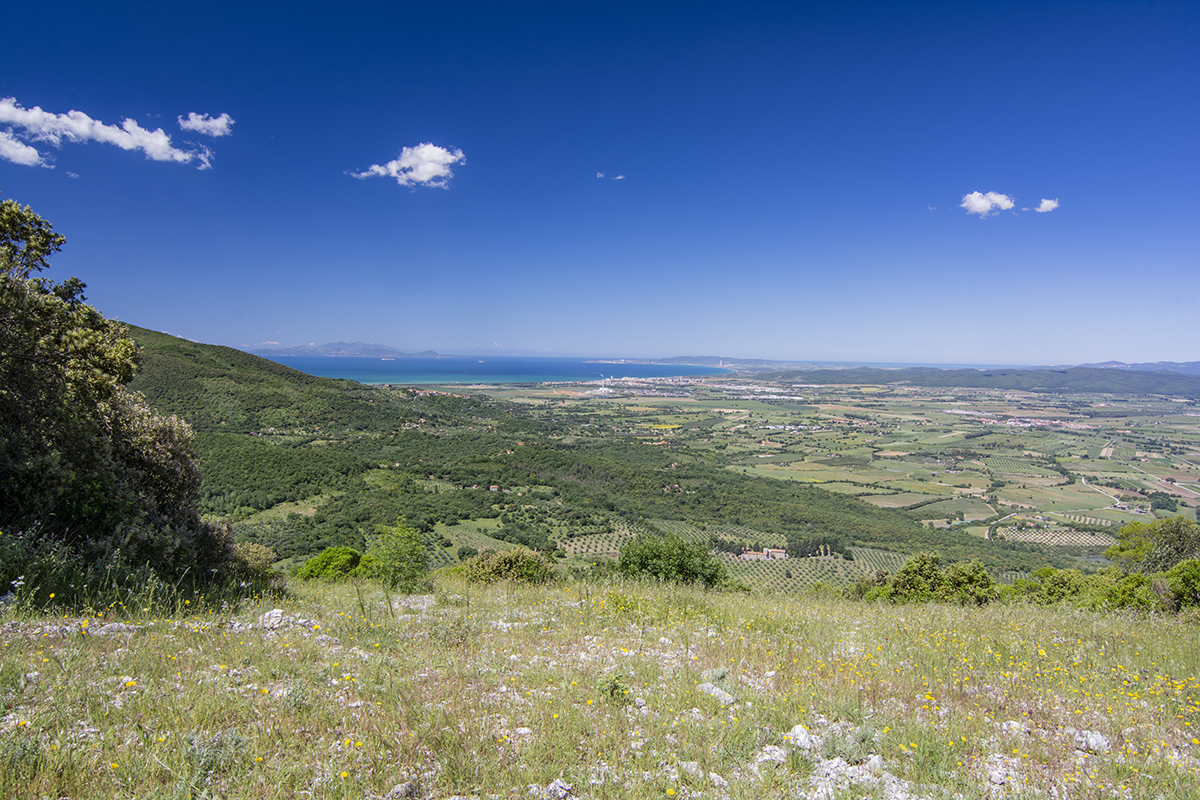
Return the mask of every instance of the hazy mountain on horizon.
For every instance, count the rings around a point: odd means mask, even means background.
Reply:
[[[1085,367],[1109,369],[1127,369],[1139,371],[1168,371],[1191,375],[1200,375],[1200,361],[1184,362],[1161,361],[1155,362],[1129,363],[1114,361],[1108,361],[1100,363],[1079,365]]]
[[[244,346],[243,351],[262,356],[312,356],[371,357],[414,358],[439,357],[440,353],[430,350],[415,353],[406,352],[385,345],[356,342],[335,342],[318,345],[313,344],[285,347],[273,342]]]

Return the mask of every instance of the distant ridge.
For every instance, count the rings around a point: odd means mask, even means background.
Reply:
[[[1082,367],[1108,369],[1125,369],[1139,371],[1169,371],[1183,374],[1200,376],[1200,361],[1182,362],[1161,361],[1157,362],[1129,363],[1114,361],[1108,361],[1100,363],[1078,365]]]
[[[384,345],[355,342],[335,342],[319,345],[314,344],[285,347],[269,344],[253,345],[242,349],[246,352],[265,357],[280,356],[320,356],[365,357],[420,358],[434,358],[441,357],[440,353],[430,350],[414,353],[409,353]]]
[[[1073,367],[1064,369],[953,369],[919,368],[886,369],[874,368],[794,370],[760,374],[759,378],[809,384],[840,384],[858,385],[903,383],[917,386],[1007,389],[1036,392],[1154,394],[1200,398],[1200,378],[1169,371],[1153,372],[1107,368]]]

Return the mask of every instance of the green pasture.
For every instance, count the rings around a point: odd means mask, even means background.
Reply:
[[[319,506],[331,499],[338,497],[337,492],[318,495],[295,502],[282,502],[271,508],[256,513],[248,517],[243,521],[252,523],[285,518],[292,514],[299,514],[303,516],[310,516],[314,514]]]
[[[1027,505],[1044,510],[1099,509],[1111,504],[1111,499],[1081,484],[1065,484],[1057,486],[1008,486],[997,490],[997,496],[1002,503]]]
[[[965,519],[971,520],[976,519],[985,519],[992,516],[996,513],[992,507],[976,498],[967,496],[962,496],[932,504],[923,508],[925,510],[944,512],[947,518],[953,517],[961,512]]]
[[[900,508],[931,499],[930,495],[926,493],[907,492],[897,494],[864,496],[860,499],[882,508]]]
[[[939,483],[935,479],[921,480],[905,478],[898,478],[882,482],[885,487],[896,491],[918,493],[928,495],[940,495],[951,496],[956,494],[956,489],[952,486]]]

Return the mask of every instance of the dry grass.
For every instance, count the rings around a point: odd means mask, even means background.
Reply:
[[[889,607],[835,600],[717,595],[669,587],[575,584],[542,589],[499,587],[482,590],[443,579],[435,596],[390,599],[375,587],[299,587],[276,628],[257,623],[270,606],[177,619],[129,618],[129,630],[101,630],[105,620],[35,616],[8,620],[0,628],[0,798],[300,797],[355,798],[408,795],[415,797],[528,797],[560,794],[563,780],[576,798],[727,797],[920,797],[1195,798],[1200,780],[1200,660],[1194,623],[1027,608]],[[736,698],[729,707],[697,687],[711,683]]]

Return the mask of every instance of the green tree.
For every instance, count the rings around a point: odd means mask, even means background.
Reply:
[[[1118,532],[1118,543],[1105,551],[1105,557],[1118,562],[1126,572],[1146,572],[1167,571],[1185,559],[1200,558],[1200,525],[1179,516],[1156,520],[1150,523],[1135,522],[1123,526]]]
[[[376,527],[377,536],[368,550],[368,555],[373,556],[376,562],[376,576],[392,589],[407,593],[413,592],[427,572],[428,556],[420,534],[411,528],[399,522],[394,526],[381,526]]]
[[[64,242],[45,220],[10,200],[0,202],[0,526],[60,542],[91,564],[108,559],[134,566],[149,566],[162,577],[220,573],[235,556],[227,530],[203,523],[195,506],[201,476],[191,451],[192,431],[182,420],[153,413],[139,395],[124,390],[139,366],[138,349],[119,323],[109,320],[84,302],[83,283],[73,278],[57,284],[32,274],[42,271]]]
[[[927,602],[944,599],[946,589],[945,578],[940,568],[940,557],[936,554],[922,553],[913,556],[906,561],[891,582],[891,598],[897,602]]]
[[[993,578],[979,560],[973,560],[966,562],[955,562],[946,569],[944,579],[944,591],[947,599],[965,605],[985,605],[998,597],[998,589]]]
[[[686,542],[676,535],[666,535],[642,534],[621,548],[617,569],[623,574],[630,577],[647,577],[664,582],[701,583],[708,587],[719,585],[726,579],[726,570],[705,544],[698,542]]]

